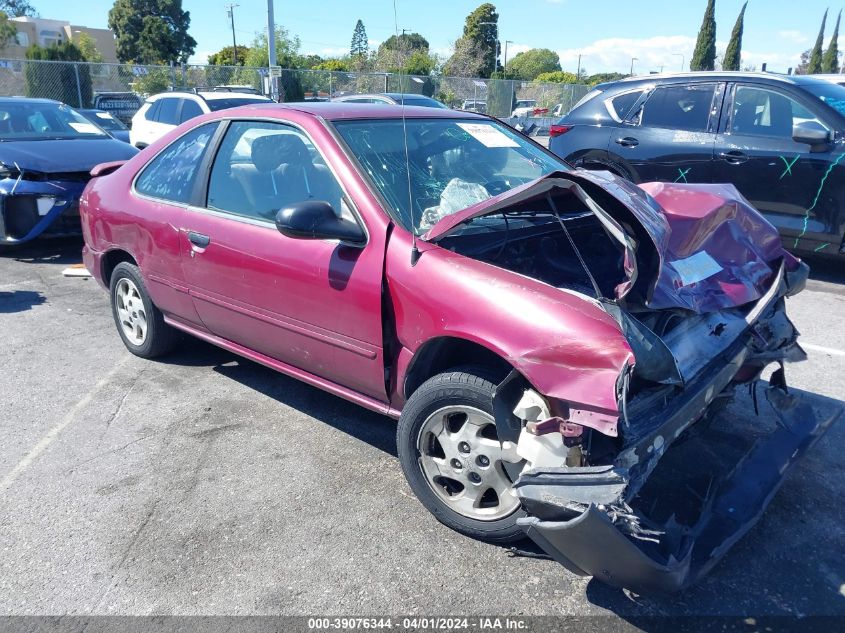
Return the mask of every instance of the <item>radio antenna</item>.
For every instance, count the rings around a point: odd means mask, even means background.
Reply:
[[[395,34],[400,53],[399,80],[400,101],[406,170],[408,189],[408,199],[412,238],[411,261],[412,268],[416,264],[420,256],[420,252],[417,243],[417,236],[414,212],[410,166],[405,111],[403,77],[402,70],[404,63],[404,40],[399,33],[396,0],[393,0],[394,24]]]

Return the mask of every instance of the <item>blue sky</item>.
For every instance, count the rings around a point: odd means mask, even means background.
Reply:
[[[495,3],[500,15],[500,39],[510,40],[508,55],[536,46],[558,51],[563,68],[575,72],[579,52],[582,56],[582,65],[590,72],[629,71],[632,57],[636,57],[635,71],[680,70],[682,55],[688,65],[706,2],[705,0],[501,0]],[[275,21],[301,38],[302,52],[333,56],[347,52],[356,19],[363,19],[372,47],[394,33],[393,0],[275,0]],[[822,0],[750,0],[745,23],[743,63],[759,67],[766,61],[770,70],[784,70],[797,64],[800,53],[813,45],[825,7],[837,13],[845,4]],[[398,27],[418,31],[428,39],[434,52],[447,56],[453,42],[460,36],[464,19],[482,0],[397,0]],[[225,6],[228,0],[183,0],[183,7],[191,13],[191,33],[198,43],[192,62],[205,63],[207,55],[232,42]],[[43,17],[67,20],[90,27],[105,27],[112,0],[30,0]],[[266,0],[234,0],[236,34],[239,43],[248,43],[257,31],[266,27]],[[725,46],[743,0],[716,0],[717,36],[720,52]],[[827,38],[832,34],[834,17],[828,23]]]

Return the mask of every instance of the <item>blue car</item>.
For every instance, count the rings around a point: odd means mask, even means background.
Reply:
[[[56,236],[79,235],[81,231],[78,208],[79,198],[90,177],[90,170],[98,163],[130,159],[138,150],[110,136],[70,107],[53,100],[12,97],[0,99],[0,246],[27,242],[39,236]]]
[[[106,111],[98,109],[82,109],[76,110],[86,118],[100,127],[110,135],[117,139],[126,143],[130,143],[129,128],[121,121],[110,113]]]

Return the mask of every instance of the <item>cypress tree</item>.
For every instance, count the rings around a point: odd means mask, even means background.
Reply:
[[[743,5],[732,32],[730,40],[725,53],[722,65],[722,69],[726,71],[740,71],[742,41],[744,26],[744,16],[747,6],[747,2]]]
[[[840,9],[830,44],[823,57],[822,66],[822,72],[833,74],[839,72],[839,63],[838,38],[841,15],[841,11]]]
[[[822,50],[828,10],[826,10],[824,15],[819,33],[815,44],[812,50],[807,70],[807,74],[818,74],[822,72]]]
[[[708,0],[703,20],[690,66],[690,70],[695,71],[711,71],[715,69],[716,41],[715,0]]]

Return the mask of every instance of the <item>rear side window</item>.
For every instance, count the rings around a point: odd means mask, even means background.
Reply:
[[[636,91],[624,93],[616,96],[608,100],[608,108],[613,118],[620,122],[626,120],[631,110],[643,94],[645,90],[636,90]]]
[[[659,87],[654,90],[642,108],[640,119],[642,127],[655,127],[697,132],[707,131],[716,85],[712,84],[704,84],[690,86],[684,85]]]
[[[184,122],[203,114],[203,112],[199,104],[192,100],[184,99],[182,104],[182,108],[180,118],[180,122]]]
[[[804,106],[781,93],[763,88],[739,85],[735,92],[730,126],[732,134],[774,137],[791,140],[794,125],[811,121],[823,126],[821,122]]]
[[[160,106],[156,118],[157,121],[161,123],[174,125],[178,124],[177,114],[178,106],[180,99],[176,98],[164,98],[159,100]]]
[[[213,122],[198,127],[179,138],[155,157],[142,171],[135,184],[136,191],[142,194],[174,203],[189,203],[202,157],[218,124]]]
[[[159,99],[151,104],[144,114],[145,119],[151,121],[156,121],[156,118],[161,102]]]

